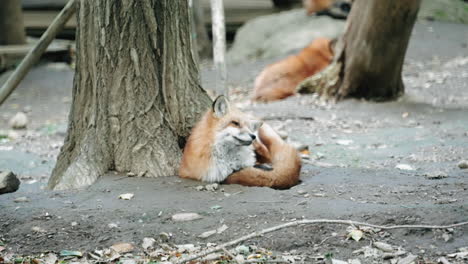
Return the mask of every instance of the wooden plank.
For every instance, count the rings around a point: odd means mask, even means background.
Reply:
[[[226,28],[229,30],[234,30],[250,19],[260,16],[274,13],[280,11],[274,8],[271,0],[225,0],[224,4],[225,6],[225,14]],[[44,29],[48,27],[59,12],[58,10],[23,10],[24,18],[24,22],[27,29]],[[206,27],[211,27],[211,21],[210,0],[203,0],[202,2],[204,10],[205,20],[207,24]],[[65,25],[65,29],[69,29],[73,30],[76,29],[77,23],[74,15]]]

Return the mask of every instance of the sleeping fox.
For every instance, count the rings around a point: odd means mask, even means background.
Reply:
[[[306,78],[319,72],[329,65],[333,58],[332,44],[335,42],[325,38],[317,38],[308,46],[302,50],[299,54],[290,56],[276,63],[268,65],[255,79],[253,100],[260,101],[272,101],[282,99],[295,94],[297,85]]]
[[[263,186],[278,189],[290,188],[298,183],[301,167],[301,160],[296,149],[287,143],[268,125],[232,107],[224,96],[220,96],[213,102],[212,109],[208,110],[193,129],[184,149],[182,160],[179,170],[179,177],[186,178],[207,182],[219,182],[231,184],[240,184],[246,186]],[[266,166],[269,163],[271,167]]]

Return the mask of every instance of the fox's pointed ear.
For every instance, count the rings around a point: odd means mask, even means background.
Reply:
[[[213,103],[212,108],[214,115],[219,118],[224,116],[225,115],[229,112],[229,103],[227,99],[224,95],[221,95],[217,97]]]

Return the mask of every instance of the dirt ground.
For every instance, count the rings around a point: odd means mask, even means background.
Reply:
[[[0,107],[0,130],[11,138],[0,140],[0,170],[12,170],[22,179],[21,189],[15,193],[0,196],[0,240],[5,246],[3,253],[29,254],[64,250],[90,251],[120,242],[129,242],[139,246],[144,237],[157,237],[162,232],[170,233],[174,244],[191,244],[221,243],[258,230],[297,219],[348,219],[378,224],[449,224],[468,220],[468,169],[462,170],[456,165],[459,161],[468,159],[468,26],[433,22],[417,23],[410,45],[404,69],[406,95],[394,102],[382,103],[348,100],[335,104],[324,102],[311,95],[296,96],[283,101],[267,104],[250,104],[247,99],[254,78],[268,61],[253,62],[229,67],[229,80],[234,99],[239,107],[265,119],[275,127],[288,133],[289,139],[309,146],[310,156],[304,160],[301,184],[289,190],[279,191],[266,188],[251,188],[234,185],[221,185],[217,191],[197,191],[199,183],[172,177],[152,179],[127,177],[110,173],[86,190],[76,191],[50,191],[44,189],[66,132],[66,121],[71,99],[73,71],[61,64],[44,64],[35,68],[7,102]],[[358,242],[347,238],[346,226],[319,225],[288,228],[244,243],[264,247],[280,253],[298,256],[297,263],[321,263],[324,254],[340,260],[360,259],[362,263],[384,263],[383,256],[353,252],[377,241],[388,243],[405,251],[419,257],[420,263],[437,263],[438,257],[445,257],[453,263],[468,263],[466,259],[446,257],[468,246],[468,226],[445,230],[399,230],[368,233]],[[27,111],[29,119],[28,130],[9,132],[8,119],[19,110]],[[173,222],[170,216],[182,212],[199,213],[204,218],[188,222]],[[212,87],[214,74],[208,62],[201,67],[204,87]],[[204,232],[224,225],[229,226],[225,232],[204,239],[197,237]],[[128,201],[117,199],[122,193],[135,193],[134,198]],[[14,202],[18,197],[27,197],[27,202]],[[0,76],[0,83],[4,82],[6,76]]]

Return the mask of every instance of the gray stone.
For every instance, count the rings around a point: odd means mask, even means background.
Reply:
[[[12,129],[25,129],[28,123],[28,119],[25,113],[21,112],[17,112],[10,120],[9,123]]]
[[[19,179],[17,178],[15,174],[10,171],[3,171],[5,172],[0,172],[0,194],[2,194],[14,192],[18,190],[20,183]]]
[[[237,31],[235,40],[227,55],[228,63],[241,63],[245,61],[252,60],[270,58],[275,58],[294,53],[310,44],[313,40],[319,37],[333,38],[338,36],[344,30],[344,20],[339,20],[324,16],[308,16],[304,9],[297,9],[259,17],[251,20],[246,23]]]
[[[458,167],[461,169],[468,169],[468,160],[463,160],[458,163]]]

